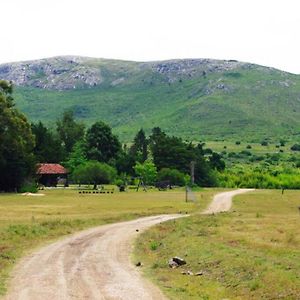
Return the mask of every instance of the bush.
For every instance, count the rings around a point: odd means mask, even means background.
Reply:
[[[249,151],[247,150],[243,150],[239,153],[246,156],[250,156],[253,154]]]
[[[253,147],[251,145],[247,145],[246,147],[247,149],[251,149]]]
[[[294,144],[290,149],[293,151],[300,151],[300,144]]]
[[[186,182],[185,181],[185,174],[182,173],[176,169],[174,169],[164,168],[160,170],[157,176],[157,180],[160,181],[169,181],[171,185],[173,185],[184,186]]]
[[[273,189],[279,189],[283,188],[288,189],[300,189],[300,172],[296,169],[273,169],[272,171],[268,170],[252,169],[244,168],[242,169],[237,169],[223,172],[218,174],[218,182],[219,186],[230,188],[250,188]]]
[[[261,142],[261,146],[268,146],[268,141],[265,140]]]
[[[281,139],[280,142],[280,146],[283,147],[285,146],[286,141]]]
[[[236,145],[240,145],[242,143],[240,141],[236,141],[235,143]]]
[[[23,184],[19,190],[20,193],[24,193],[27,192],[32,193],[36,193],[38,192],[38,188],[36,182],[29,182],[31,181],[27,182],[23,183]]]
[[[234,158],[236,155],[236,153],[234,152],[230,152],[228,155],[229,158]]]
[[[107,164],[98,162],[99,161],[89,161],[82,165],[81,165],[74,170],[73,175],[75,182],[82,184],[94,184],[95,189],[97,184],[105,184],[112,183],[116,176],[116,170],[112,167]]]

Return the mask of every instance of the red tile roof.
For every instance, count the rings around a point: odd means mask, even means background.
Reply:
[[[39,164],[37,170],[37,174],[67,174],[68,172],[64,167],[59,164],[49,163],[41,163],[43,164]]]

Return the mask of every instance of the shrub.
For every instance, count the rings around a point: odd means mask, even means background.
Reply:
[[[300,151],[300,144],[294,144],[290,149],[293,151]]]
[[[24,193],[27,192],[31,193],[35,193],[39,190],[38,189],[36,182],[28,181],[29,182],[24,182],[20,189],[19,190],[20,193]]]
[[[234,152],[229,152],[228,157],[231,158],[235,157],[236,153]]]
[[[107,164],[98,162],[99,161],[89,161],[82,165],[81,165],[74,170],[73,177],[75,181],[76,182],[81,184],[85,183],[90,184],[94,184],[95,189],[97,184],[107,184],[113,182],[113,181],[116,176],[116,170],[112,167]]]
[[[268,141],[265,140],[261,142],[261,146],[268,146]]]
[[[240,145],[242,143],[240,141],[236,141],[235,143],[236,145]]]
[[[286,141],[281,139],[280,142],[280,146],[284,147],[286,142]]]
[[[246,150],[243,150],[239,153],[246,156],[250,156],[253,154],[251,152]]]
[[[157,180],[160,181],[169,181],[171,185],[173,185],[184,186],[186,182],[185,181],[185,174],[182,173],[176,169],[174,169],[164,168],[160,170],[157,176]]]
[[[248,149],[252,149],[252,146],[251,145],[247,145],[246,148]]]
[[[254,169],[242,168],[223,172],[218,174],[218,182],[219,186],[231,188],[251,188],[274,189],[279,189],[283,188],[288,189],[300,189],[300,172],[296,169],[277,169],[272,171],[268,170]]]
[[[157,249],[159,245],[160,244],[156,241],[151,241],[150,245],[150,249],[153,251],[157,250]]]

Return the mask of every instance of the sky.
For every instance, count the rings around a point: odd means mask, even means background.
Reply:
[[[179,58],[201,58],[234,59],[273,67],[293,73],[300,74],[300,0],[140,0],[8,0],[0,3],[0,26],[1,30],[0,55],[0,63],[43,58],[61,55],[73,55],[141,61],[159,60]]]

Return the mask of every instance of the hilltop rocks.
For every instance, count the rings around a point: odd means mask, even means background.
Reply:
[[[64,90],[86,87],[93,87],[102,83],[103,79],[102,78],[100,69],[92,66],[87,66],[83,63],[88,61],[88,59],[71,59],[68,57],[57,57],[55,58],[45,59],[34,61],[6,64],[0,66],[0,79],[3,79],[13,81],[15,85],[24,86],[28,86],[45,89]]]
[[[142,63],[107,60],[82,57],[63,56],[52,58],[30,61],[6,64],[0,65],[0,79],[10,80],[19,86],[28,86],[38,88],[54,90],[67,90],[94,87],[105,83],[107,86],[114,87],[129,82],[135,76],[139,77],[145,72],[151,76],[150,84],[153,85],[153,79],[156,72],[162,75],[161,81],[170,84],[174,82],[182,82],[187,79],[195,77],[205,78],[209,73],[222,72],[234,69],[244,64],[234,61],[203,59],[192,59],[172,60],[160,62],[148,62]]]
[[[153,64],[153,69],[158,72],[162,74],[167,73],[173,73],[178,75],[181,74],[190,74],[201,73],[201,75],[206,74],[207,71],[211,72],[220,71],[228,71],[236,68],[242,64],[242,63],[236,61],[232,61],[205,59],[186,59],[184,60],[172,60],[159,63]]]

